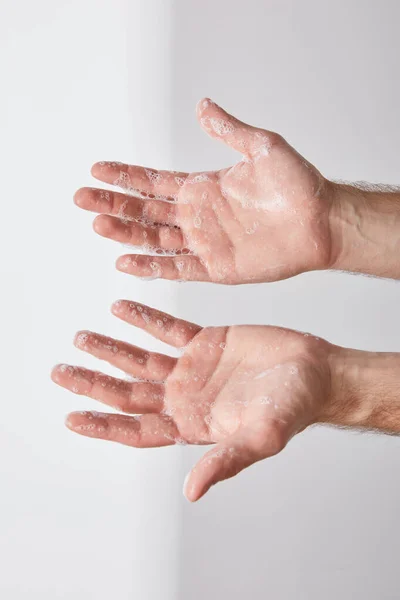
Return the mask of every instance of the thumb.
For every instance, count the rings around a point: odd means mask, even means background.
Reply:
[[[221,140],[233,149],[249,157],[254,155],[261,154],[267,155],[270,150],[276,134],[265,130],[254,127],[243,122],[228,113],[209,98],[205,98],[198,103],[196,109],[197,117],[201,126],[206,133],[212,137]]]
[[[258,441],[259,434],[253,430],[242,430],[229,438],[218,444],[204,455],[186,477],[183,492],[187,499],[192,502],[199,500],[212,486],[219,482],[234,476],[244,469],[258,461],[278,453],[285,445],[281,431],[275,427],[268,432],[263,442]]]

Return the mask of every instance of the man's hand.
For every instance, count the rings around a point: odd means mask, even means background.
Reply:
[[[134,381],[115,378],[79,367],[60,365],[53,370],[52,377],[56,383],[78,394],[86,395],[125,413],[137,416],[91,412],[71,413],[66,422],[70,429],[87,436],[110,440],[137,447],[160,447],[178,443],[201,444],[216,444],[192,470],[184,490],[189,500],[196,501],[215,483],[233,476],[251,464],[280,452],[294,435],[308,426],[322,419],[332,402],[330,356],[334,347],[324,341],[307,334],[268,326],[201,327],[175,318],[145,306],[127,301],[117,301],[112,310],[116,316],[173,346],[186,349],[180,358],[153,353],[101,335],[84,331],[77,334],[74,342],[78,348],[110,363],[133,377]]]
[[[157,277],[176,280],[193,280],[232,284],[280,280],[310,270],[329,268],[334,261],[330,216],[333,199],[333,184],[326,179],[278,134],[250,126],[231,116],[207,98],[198,104],[197,114],[202,127],[212,137],[221,140],[242,154],[242,160],[232,167],[215,172],[191,173],[168,172],[111,162],[95,163],[91,173],[103,182],[120,186],[124,194],[99,189],[83,188],[74,195],[77,206],[102,214],[93,221],[96,232],[105,237],[140,248],[145,254],[132,254],[121,257],[116,264],[119,270],[141,277]]]
[[[400,382],[400,353],[370,353],[338,347],[311,335],[276,327],[264,326],[200,327],[137,303],[122,300],[115,303],[112,310],[117,317],[184,351],[179,359],[155,353],[94,333],[83,331],[76,335],[75,346],[119,368],[134,379],[118,379],[80,367],[61,365],[54,368],[52,378],[58,384],[78,394],[89,396],[126,414],[87,412],[72,413],[68,416],[67,426],[77,433],[142,448],[166,446],[179,443],[216,444],[191,471],[185,487],[186,497],[193,502],[204,495],[211,485],[233,476],[253,463],[279,453],[296,433],[315,423],[321,423],[381,431],[394,434],[400,434],[400,403],[398,397]]]

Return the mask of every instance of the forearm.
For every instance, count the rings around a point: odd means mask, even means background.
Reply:
[[[400,188],[367,184],[347,184],[333,183],[333,201],[330,215],[331,237],[331,268],[335,269],[368,274],[396,279],[400,279]]]
[[[319,420],[331,424],[350,427],[380,430],[389,433],[400,433],[400,353],[373,353],[333,347],[330,357],[331,381],[331,396]]]

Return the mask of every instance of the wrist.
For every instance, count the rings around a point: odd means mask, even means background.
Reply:
[[[331,393],[329,401],[325,407],[320,420],[324,422],[336,425],[352,427],[359,427],[368,422],[372,410],[367,396],[363,393],[366,381],[370,375],[369,353],[340,347],[332,346],[328,361],[331,379]]]
[[[331,375],[331,396],[320,417],[319,421],[335,425],[358,428],[377,429],[391,433],[400,433],[400,353],[373,353],[332,346],[328,361]]]
[[[349,184],[332,182],[332,202],[329,219],[331,238],[331,255],[330,268],[335,269],[395,278],[400,277],[400,262],[398,258],[400,254],[400,195],[399,191],[388,186],[377,186],[370,184]]]

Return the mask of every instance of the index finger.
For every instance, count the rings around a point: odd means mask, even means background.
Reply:
[[[113,314],[128,323],[145,330],[150,334],[160,340],[170,345],[181,349],[190,343],[197,333],[203,328],[197,325],[174,317],[168,314],[138,303],[134,303],[127,300],[119,300],[112,305],[112,310]]]

